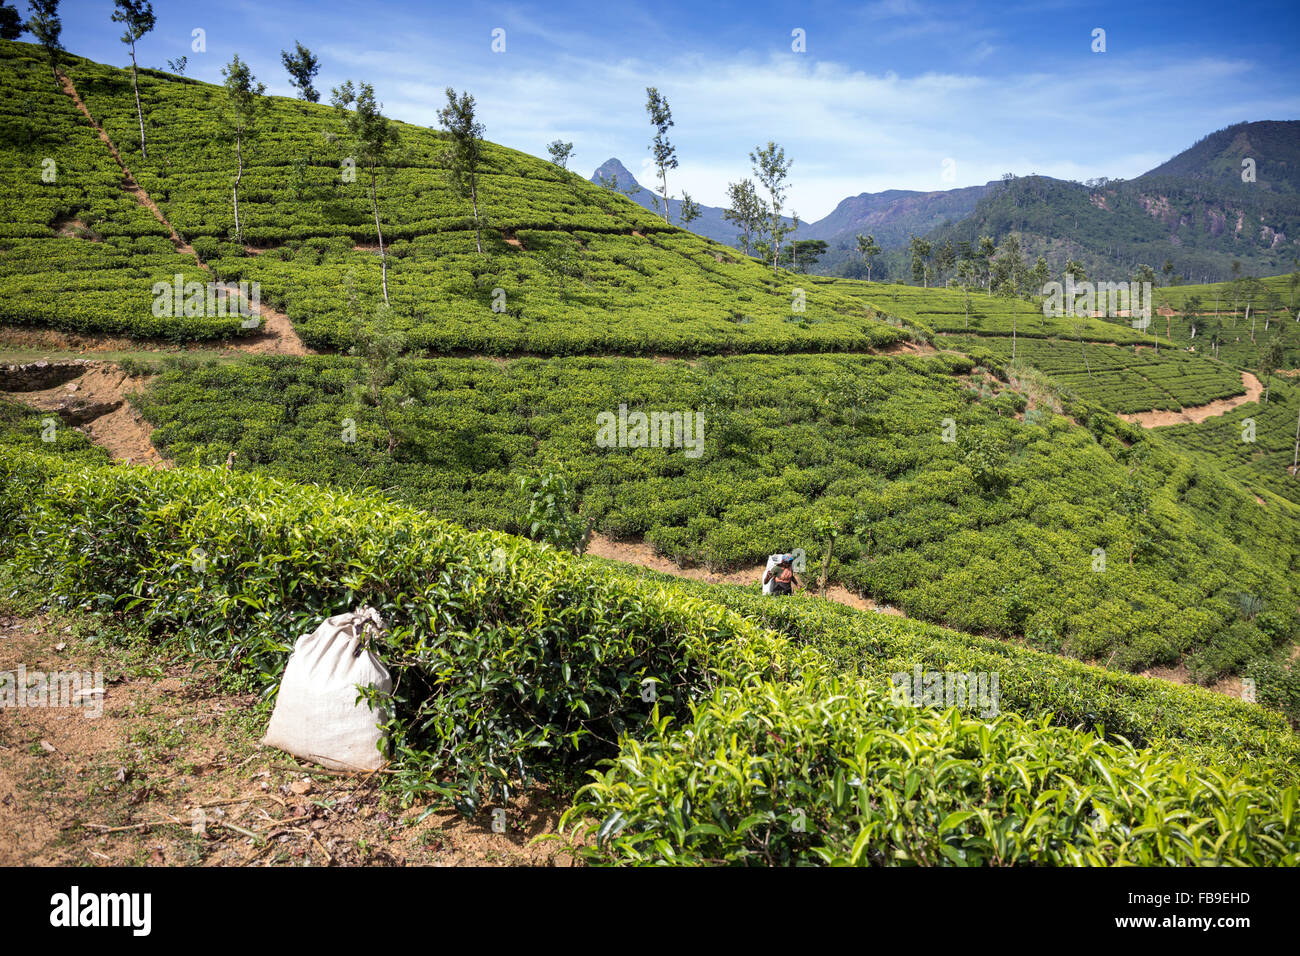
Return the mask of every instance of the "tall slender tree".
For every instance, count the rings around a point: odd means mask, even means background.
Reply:
[[[1018,302],[1026,283],[1028,271],[1023,258],[1019,238],[1014,233],[1008,235],[1004,241],[997,259],[993,263],[993,279],[991,285],[996,286],[1000,295],[1011,297],[1013,306],[1012,361],[1016,359],[1018,316]]]
[[[923,287],[928,287],[928,279],[930,258],[932,253],[932,246],[930,242],[920,237],[912,236],[909,241],[909,249],[911,256],[911,268],[913,281],[919,280],[923,282]]]
[[[667,139],[667,130],[674,125],[668,101],[654,87],[646,87],[647,101],[645,107],[655,132],[650,148],[658,173],[663,204],[663,216],[666,224],[669,220],[667,187],[666,183],[667,171],[678,167],[675,148]]]
[[[135,47],[137,41],[154,29],[156,19],[149,0],[115,0],[115,10],[111,18],[113,22],[124,23],[124,32],[120,40],[129,47],[132,63],[132,83],[139,124],[142,157],[147,157],[145,130],[138,84],[136,52]]]
[[[751,244],[755,234],[760,232],[764,215],[763,205],[751,180],[747,179],[728,185],[729,206],[723,213],[725,220],[735,223],[740,230],[739,238],[745,255],[751,255]]]
[[[372,84],[364,83],[354,88],[352,81],[347,79],[344,84],[332,91],[332,104],[343,119],[346,136],[358,159],[369,171],[371,204],[380,249],[382,288],[385,305],[389,305],[386,258],[377,198],[377,169],[386,161],[398,142],[398,132],[382,113],[382,104],[377,102]]]
[[[939,285],[945,285],[945,277],[955,264],[957,252],[950,238],[945,240],[936,252],[934,257]]]
[[[858,234],[856,238],[856,245],[857,251],[862,257],[867,269],[867,281],[871,281],[871,277],[874,258],[881,252],[881,248],[877,243],[872,234],[865,236]]]
[[[957,269],[957,279],[964,293],[965,327],[969,331],[970,305],[970,284],[975,279],[976,269],[973,260],[968,258],[962,258],[958,264]]]
[[[61,41],[62,22],[58,12],[59,0],[29,0],[31,15],[26,24],[26,29],[31,33],[44,50],[57,84],[58,78],[58,70],[64,50]]]
[[[242,230],[239,213],[238,192],[242,179],[244,149],[256,138],[258,131],[258,121],[263,105],[264,84],[256,81],[249,67],[236,52],[230,64],[222,68],[227,99],[226,123],[229,133],[234,139],[237,163],[237,170],[232,189],[236,241],[242,242]]]
[[[980,236],[978,243],[978,259],[982,264],[982,271],[988,296],[992,296],[992,283],[993,263],[996,252],[996,248],[993,238],[989,236]]]
[[[563,170],[567,171],[568,163],[573,154],[574,143],[570,142],[564,142],[559,139],[552,141],[547,148],[552,162]]]
[[[1300,413],[1298,413],[1295,449],[1293,455],[1293,464],[1292,471],[1293,477],[1300,477]]]
[[[1045,287],[1050,277],[1049,267],[1044,257],[1040,254],[1036,260],[1035,266],[1027,273],[1027,294],[1046,295]],[[1040,311],[1040,325],[1044,330],[1046,316]]]
[[[702,211],[700,207],[684,189],[679,209],[679,218],[680,222],[683,227],[689,228],[690,224],[702,215]]]
[[[320,95],[314,86],[314,79],[319,69],[319,60],[311,50],[295,40],[295,50],[292,54],[285,50],[281,51],[282,63],[290,77],[290,82],[298,91],[299,96],[305,101],[315,103],[319,101]]]
[[[452,88],[446,88],[448,104],[438,113],[440,122],[451,135],[452,147],[446,154],[449,164],[453,184],[460,195],[470,201],[475,225],[476,251],[482,255],[480,219],[477,192],[477,173],[482,154],[484,125],[476,120],[474,97],[465,92],[458,97]]]
[[[1083,322],[1076,321],[1072,325],[1072,330],[1078,338],[1086,370],[1090,380],[1092,377],[1090,365],[1084,343],[1083,334],[1085,327]]]
[[[1266,384],[1261,404],[1267,404],[1271,388],[1271,377],[1282,365],[1284,361],[1284,346],[1280,337],[1274,337],[1264,351],[1259,368],[1265,374]]]
[[[24,24],[17,9],[8,5],[4,0],[0,0],[0,39],[17,40],[23,32]]]
[[[786,181],[793,160],[787,160],[784,150],[772,140],[764,147],[758,147],[749,154],[753,170],[760,184],[768,191],[770,199],[769,228],[773,273],[777,275],[781,242],[785,235],[790,231],[782,215],[787,186]]]

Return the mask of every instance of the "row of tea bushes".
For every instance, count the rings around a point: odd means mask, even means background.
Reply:
[[[639,728],[655,706],[685,716],[687,702],[736,674],[776,676],[796,671],[812,656],[722,608],[656,585],[631,581],[531,542],[492,532],[475,533],[376,497],[341,494],[273,479],[201,469],[164,470],[87,465],[13,447],[0,464],[0,521],[5,529],[7,558],[62,606],[124,616],[202,656],[219,659],[267,690],[277,681],[294,639],[323,618],[365,604],[377,608],[391,627],[379,650],[395,677],[395,713],[390,729],[399,786],[408,796],[433,789],[471,809],[533,779],[559,775],[613,753],[620,735]]]
[[[625,740],[621,753],[584,788],[562,822],[583,835],[582,855],[593,863],[696,865],[1127,865],[1152,866],[1297,864],[1300,860],[1300,828],[1296,784],[1278,788],[1266,774],[1224,772],[1047,722],[1005,714],[989,721],[897,704],[856,680],[813,671],[785,683],[763,680],[744,686],[724,685],[696,705],[685,725],[663,717],[646,740]]]
[[[1016,360],[1040,370],[1078,396],[1116,412],[1126,413],[1198,405],[1245,393],[1239,371],[1209,357],[1189,353],[1176,347],[1155,351],[1146,347],[1137,352],[1112,345],[1052,339],[1027,339],[1016,343]],[[949,335],[939,340],[946,345],[963,350],[984,349],[1009,363],[1012,347],[1010,338]]]
[[[1214,692],[1097,667],[1024,646],[874,612],[866,612],[808,596],[775,601],[749,588],[672,579],[678,588],[729,607],[748,618],[818,652],[840,673],[861,676],[876,690],[887,689],[890,676],[914,670],[999,674],[1000,709],[1025,716],[1051,715],[1055,724],[1092,730],[1114,743],[1122,738],[1139,747],[1166,749],[1227,770],[1245,761],[1274,769],[1284,781],[1300,780],[1300,742],[1287,720],[1275,711]],[[1260,701],[1287,689],[1288,673],[1272,672],[1258,680]],[[661,582],[669,579],[653,572],[639,571],[638,575]]]

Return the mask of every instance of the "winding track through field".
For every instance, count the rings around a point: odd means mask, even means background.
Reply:
[[[1201,405],[1183,407],[1180,411],[1163,410],[1132,413],[1117,413],[1118,417],[1130,423],[1135,423],[1147,428],[1154,428],[1182,424],[1196,424],[1224,414],[1246,403],[1258,401],[1263,392],[1263,386],[1255,375],[1245,371],[1240,371],[1245,394],[1227,399],[1220,399]]]

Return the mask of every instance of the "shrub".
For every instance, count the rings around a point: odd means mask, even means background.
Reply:
[[[1198,769],[1171,757],[1014,715],[983,721],[900,705],[852,680],[810,673],[790,682],[721,687],[694,707],[691,720],[680,728],[664,716],[645,741],[627,740],[621,753],[583,789],[561,822],[586,836],[578,852],[594,863],[783,865],[805,863],[840,865],[1293,865],[1300,861],[1300,827],[1296,785],[1273,791],[1265,779]]]

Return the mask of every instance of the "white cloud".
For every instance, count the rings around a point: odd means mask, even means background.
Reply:
[[[556,135],[575,142],[575,169],[588,170],[615,155],[647,183],[651,179],[646,148],[652,134],[644,112],[644,87],[657,85],[671,103],[676,123],[671,134],[682,164],[668,179],[672,194],[686,190],[703,203],[723,205],[727,181],[750,175],[749,150],[774,138],[792,159],[790,205],[810,221],[825,215],[845,196],[891,188],[929,190],[981,184],[1009,171],[1082,179],[1100,175],[1134,177],[1219,126],[1242,119],[1296,115],[1300,96],[1251,90],[1252,63],[1226,58],[1142,58],[1108,54],[1104,64],[1090,59],[1053,73],[974,74],[936,71],[909,76],[859,69],[809,57],[744,53],[722,59],[685,53],[657,63],[635,58],[607,59],[599,45],[566,37],[567,49],[592,51],[539,58],[512,53],[486,59],[484,51],[448,47],[431,53],[425,37],[391,39],[391,48],[328,48],[328,58],[340,74],[370,74],[389,114],[410,121],[432,126],[447,83],[473,91],[491,139],[539,156]],[[876,12],[897,17],[914,5],[902,2],[880,5]],[[991,57],[994,46],[984,41],[974,45],[974,60]],[[941,179],[946,157],[956,159],[956,181]],[[538,28],[516,16],[506,21],[521,34]]]

